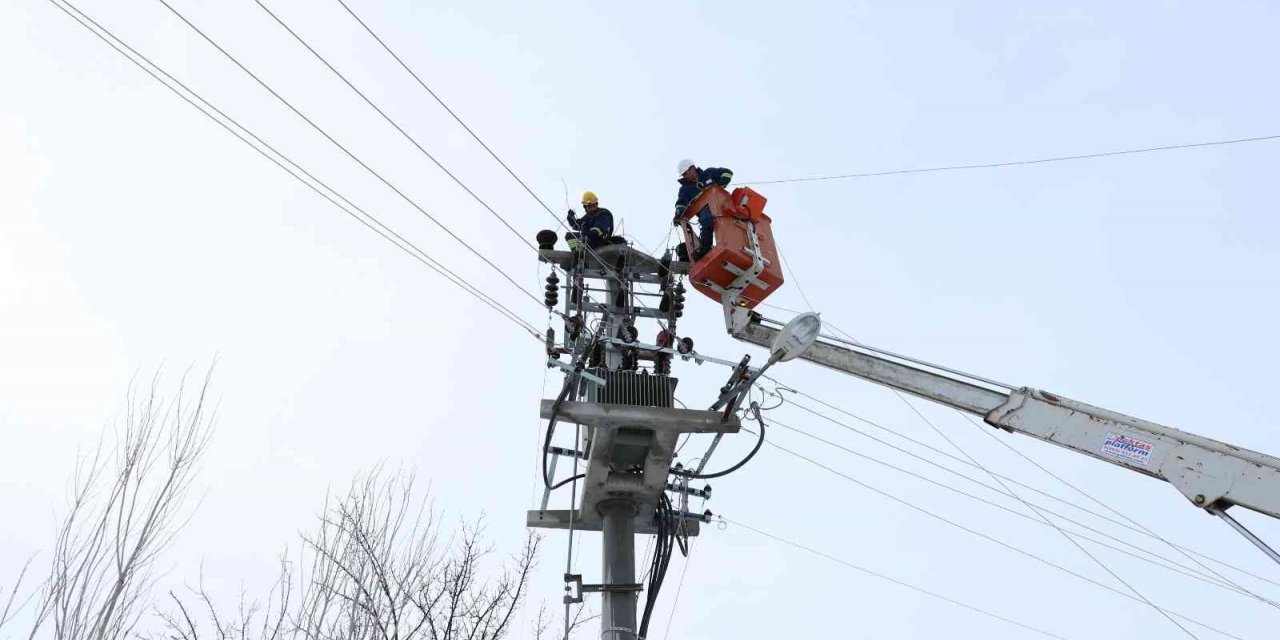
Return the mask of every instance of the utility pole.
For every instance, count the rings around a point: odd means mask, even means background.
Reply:
[[[561,268],[567,280],[561,283],[555,270],[547,279],[546,304],[550,310],[559,306],[560,292],[566,293],[560,313],[564,325],[559,336],[551,329],[546,338],[547,366],[562,370],[565,383],[557,399],[543,399],[539,415],[549,421],[543,468],[549,481],[540,509],[527,512],[527,526],[575,532],[601,531],[603,552],[599,583],[583,584],[582,576],[566,572],[566,603],[581,602],[584,593],[601,593],[602,640],[640,640],[644,621],[638,621],[639,597],[645,586],[636,582],[635,536],[661,534],[677,526],[683,535],[698,535],[699,524],[709,521],[710,514],[690,514],[683,506],[672,509],[666,491],[690,492],[686,483],[668,484],[679,436],[692,433],[733,434],[741,427],[737,417],[723,411],[679,409],[674,407],[674,393],[678,380],[670,374],[673,361],[696,356],[690,339],[677,337],[676,324],[683,312],[685,263],[672,262],[669,254],[660,260],[621,244],[571,252],[554,250],[555,232],[539,233],[540,260]],[[548,509],[553,485],[565,483],[561,491],[580,486],[578,502],[567,509]],[[566,482],[573,474],[555,475],[558,458],[587,461],[582,479]],[[554,435],[574,432],[566,427],[577,424],[584,428],[571,449],[553,445]],[[653,325],[654,343],[641,342],[639,322]],[[691,491],[706,498],[710,489]]]
[[[602,522],[603,544],[603,584],[617,586],[635,584],[635,536],[633,522],[638,510],[637,502],[626,499],[617,499],[604,502],[599,507]],[[606,590],[602,592],[602,637],[611,632],[625,638],[637,629],[636,612],[637,597],[635,593]]]

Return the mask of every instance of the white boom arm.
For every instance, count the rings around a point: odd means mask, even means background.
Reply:
[[[854,343],[837,344],[834,340],[817,340],[796,357],[982,417],[990,425],[1023,434],[1171,483],[1196,506],[1222,517],[1239,530],[1241,525],[1225,513],[1226,508],[1236,505],[1280,519],[1280,458],[1242,448],[1027,387],[1017,388]],[[741,323],[745,314],[737,313],[738,325],[730,328],[735,338],[771,349],[782,330],[757,323]],[[1280,556],[1247,531],[1240,531],[1280,563]]]

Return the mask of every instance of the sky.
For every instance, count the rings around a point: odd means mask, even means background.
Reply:
[[[49,545],[78,451],[121,413],[129,381],[162,368],[170,379],[217,359],[218,430],[193,498],[193,517],[166,557],[166,584],[193,580],[202,562],[226,593],[267,588],[277,553],[312,523],[327,493],[379,464],[416,470],[449,518],[484,517],[497,550],[516,552],[537,494],[538,399],[553,396],[560,376],[546,374],[541,347],[518,328],[358,224],[164,89],[45,0],[7,0],[0,12],[0,435],[0,577]],[[557,213],[590,188],[637,243],[658,252],[668,232],[678,159],[732,168],[739,182],[1023,159],[1279,134],[1273,73],[1280,8],[1269,2],[885,3],[531,3],[350,0],[352,6]],[[1029,385],[1259,451],[1280,453],[1272,403],[1280,246],[1278,141],[1073,162],[835,181],[762,185],[775,236],[794,276],[770,303],[814,311],[861,341],[1018,385]],[[671,568],[650,637],[1026,638],[1036,634],[854,570],[831,557],[1069,638],[1185,638],[1158,612],[995,544],[1003,541],[1122,591],[1125,587],[1054,531],[777,427],[769,440],[988,537],[978,537],[768,446],[746,469],[714,482],[713,513],[829,555],[823,558],[734,525],[710,527]],[[535,296],[547,271],[515,236],[355,96],[250,0],[171,3],[320,125]],[[83,11],[541,330],[547,312],[307,126],[154,0],[81,0]],[[268,0],[269,5],[526,238],[555,223],[333,0]],[[910,400],[926,419],[989,468],[1064,498],[1082,500],[995,441],[999,440],[1170,540],[1280,582],[1280,569],[1219,521],[1191,507],[1171,486],[1012,434],[986,434],[949,410]],[[1280,616],[1275,608],[1097,547],[1088,548],[1151,601],[1245,639],[1272,637]],[[819,399],[941,449],[951,446],[892,392],[797,361],[775,368],[778,379]],[[787,404],[767,416],[952,486],[953,477]],[[732,360],[762,352],[724,334],[718,305],[693,293],[680,327],[703,352]],[[567,537],[551,532],[533,588],[534,601],[559,602]],[[709,405],[727,370],[678,362],[681,400]],[[586,535],[574,553],[586,581],[598,579],[598,541]],[[1237,517],[1277,545],[1280,523],[1246,512]],[[747,435],[728,440],[711,464],[732,462],[753,444]],[[1090,524],[1168,556],[1169,549],[1100,520]],[[1229,573],[1255,593],[1280,600],[1280,586]],[[1191,625],[1198,638],[1225,637]],[[1017,511],[1015,500],[983,494]]]

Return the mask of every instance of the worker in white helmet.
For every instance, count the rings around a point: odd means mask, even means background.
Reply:
[[[714,183],[727,188],[732,178],[732,171],[725,168],[716,168],[700,169],[692,160],[684,159],[677,164],[677,179],[680,184],[673,222],[677,227],[682,224],[685,212],[690,203],[698,196],[703,189]],[[699,211],[697,216],[700,228],[697,253],[691,258],[696,262],[709,252],[714,243],[714,219],[709,210]],[[685,262],[689,259],[682,243],[677,249],[678,257]]]

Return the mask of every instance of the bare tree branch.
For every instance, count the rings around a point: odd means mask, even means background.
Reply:
[[[455,538],[442,543],[427,499],[417,498],[412,474],[386,473],[379,469],[354,481],[345,495],[329,497],[313,531],[303,534],[299,571],[290,571],[283,557],[280,577],[266,599],[279,609],[273,612],[241,602],[235,639],[249,639],[249,616],[263,616],[263,625],[256,638],[296,640],[498,640],[510,634],[511,622],[524,602],[541,539],[530,535],[520,553],[513,556],[507,567],[488,567],[483,522],[464,523]],[[184,617],[172,614],[164,618],[174,639],[194,636]],[[210,595],[201,589],[196,596],[209,603]],[[277,622],[267,625],[268,615]],[[215,620],[214,627],[226,626]]]
[[[28,637],[85,640],[114,640],[132,637],[151,594],[155,559],[165,550],[184,521],[185,500],[199,462],[211,439],[215,413],[207,404],[212,366],[195,389],[187,389],[185,373],[171,399],[166,400],[161,390],[161,373],[155,374],[146,388],[130,386],[123,420],[103,432],[90,456],[80,456],[72,479],[71,499],[56,532],[48,572],[34,598],[36,604]],[[16,587],[0,616],[0,626],[10,623],[26,603],[13,608]]]

